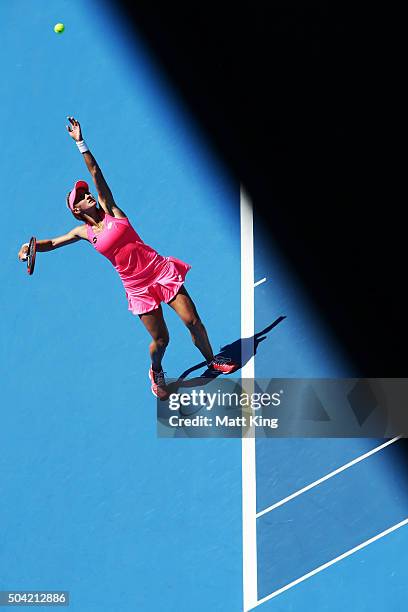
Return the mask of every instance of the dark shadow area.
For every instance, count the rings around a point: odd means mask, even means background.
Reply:
[[[343,6],[284,8],[265,2],[229,6],[191,3],[180,5],[119,1],[113,6],[153,54],[203,129],[209,141],[236,180],[245,184],[255,207],[255,226],[262,226],[296,272],[296,282],[302,285],[348,354],[356,376],[405,376],[406,318],[408,302],[405,286],[406,250],[406,215],[400,192],[404,174],[397,146],[401,113],[398,71],[399,16]]]

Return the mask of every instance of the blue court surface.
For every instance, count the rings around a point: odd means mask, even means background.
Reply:
[[[0,457],[0,591],[68,591],[73,612],[190,611],[232,612],[257,608],[283,611],[404,610],[407,593],[408,498],[397,450],[403,441],[362,439],[260,439],[251,441],[235,439],[158,439],[156,432],[156,405],[148,379],[150,338],[138,318],[129,313],[123,287],[112,266],[83,241],[50,253],[39,253],[32,278],[17,259],[18,248],[34,234],[41,239],[62,235],[77,224],[65,206],[65,196],[75,180],[88,177],[83,160],[65,130],[67,114],[79,118],[86,141],[101,167],[119,206],[126,212],[142,239],[160,252],[192,264],[185,284],[207,329],[214,351],[244,339],[248,313],[242,306],[245,294],[253,299],[256,355],[250,360],[256,377],[343,377],[356,375],[306,295],[254,215],[252,286],[243,286],[241,256],[249,246],[243,239],[242,192],[208,146],[207,139],[140,42],[131,41],[121,19],[102,2],[25,0],[0,4],[2,46],[4,57],[1,91],[3,106],[1,164],[3,173],[3,253],[1,306],[2,450]],[[203,360],[173,309],[163,306],[171,340],[163,364],[168,376],[174,378]],[[60,36],[53,32],[55,22],[64,22],[67,30]]]
[[[405,442],[396,438],[389,440],[361,439],[281,439],[261,438],[256,440],[256,517],[257,573],[257,606],[273,610],[404,610],[407,579],[404,544],[407,537],[408,502],[405,483],[405,466],[400,465],[399,447]],[[255,374],[258,378],[279,377],[351,377],[356,375],[332,337],[297,287],[296,279],[280,260],[255,215],[254,225],[255,334],[264,329],[280,316],[287,317],[259,343],[255,359]]]

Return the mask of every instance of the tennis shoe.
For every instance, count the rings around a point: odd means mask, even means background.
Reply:
[[[220,355],[216,355],[210,362],[207,362],[208,369],[225,374],[229,374],[239,369],[239,364],[233,362],[231,358],[225,357]]]
[[[167,399],[169,394],[166,386],[165,377],[165,373],[162,369],[160,372],[155,372],[151,366],[149,370],[149,376],[151,383],[151,391],[158,399],[162,400]]]

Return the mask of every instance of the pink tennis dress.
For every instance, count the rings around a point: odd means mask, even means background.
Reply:
[[[176,294],[184,282],[186,274],[192,268],[189,264],[172,257],[164,257],[159,254],[151,247],[143,242],[132,226],[127,218],[118,219],[105,212],[104,219],[104,227],[100,233],[95,234],[91,226],[87,225],[88,239],[97,251],[109,259],[117,271],[123,283],[128,301],[130,311],[134,314],[142,314],[158,308],[161,302],[169,302]]]

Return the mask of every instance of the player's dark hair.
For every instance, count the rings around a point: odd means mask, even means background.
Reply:
[[[73,212],[69,205],[69,197],[71,193],[71,191],[67,193],[66,199],[66,203],[68,208],[73,216],[78,220],[84,222],[84,220],[81,215],[77,214]]]

